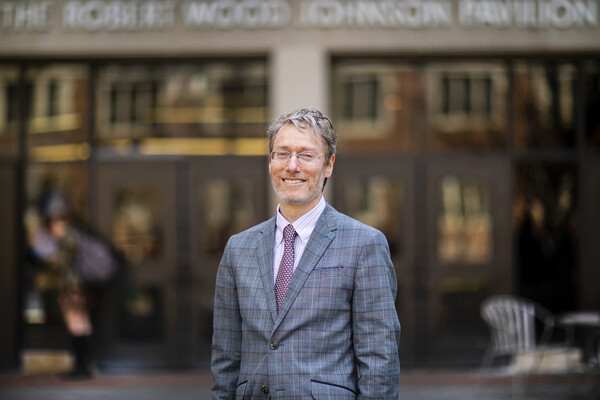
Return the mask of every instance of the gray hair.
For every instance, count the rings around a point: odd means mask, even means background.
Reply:
[[[272,151],[275,138],[281,128],[291,123],[295,125],[297,129],[303,132],[309,132],[313,134],[317,140],[321,141],[327,145],[327,161],[336,153],[337,133],[330,118],[326,116],[318,110],[311,108],[303,108],[291,112],[285,113],[274,119],[270,124],[267,130],[267,134],[269,143],[269,155]]]

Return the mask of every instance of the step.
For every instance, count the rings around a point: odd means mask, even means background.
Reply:
[[[74,357],[68,350],[60,349],[26,349],[21,352],[22,368],[24,373],[36,374],[57,373],[66,372],[71,370],[74,364]]]

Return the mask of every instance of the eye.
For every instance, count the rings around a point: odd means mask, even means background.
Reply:
[[[290,157],[290,153],[286,151],[274,151],[273,154],[273,158],[277,160],[285,160],[289,158]]]
[[[301,153],[297,155],[299,158],[306,162],[310,162],[316,159],[316,155],[312,153]]]

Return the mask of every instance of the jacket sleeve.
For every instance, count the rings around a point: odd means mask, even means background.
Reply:
[[[366,243],[361,252],[355,279],[355,289],[353,299],[353,320],[352,324],[355,355],[359,372],[358,386],[359,390],[358,399],[397,399],[399,392],[399,377],[400,369],[398,353],[398,348],[400,336],[400,324],[396,313],[395,302],[397,291],[397,284],[395,272],[390,256],[389,247],[384,235],[378,231],[373,231],[366,239]]]
[[[240,369],[242,334],[241,329],[241,320],[234,273],[231,263],[231,238],[227,245],[218,269],[216,281],[214,304],[214,312],[211,367],[214,381],[212,392],[213,399],[230,399],[235,398],[235,391]]]

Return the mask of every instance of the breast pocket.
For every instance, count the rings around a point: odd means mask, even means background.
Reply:
[[[324,399],[331,400],[335,400],[356,399],[356,394],[351,390],[342,386],[313,380],[311,382],[311,386],[312,398],[317,400]]]
[[[353,277],[353,270],[347,266],[333,264],[331,265],[316,266],[312,271],[303,288],[303,293],[307,295],[314,303],[325,309],[330,309],[343,310],[349,307],[349,300],[352,294],[354,282]]]

